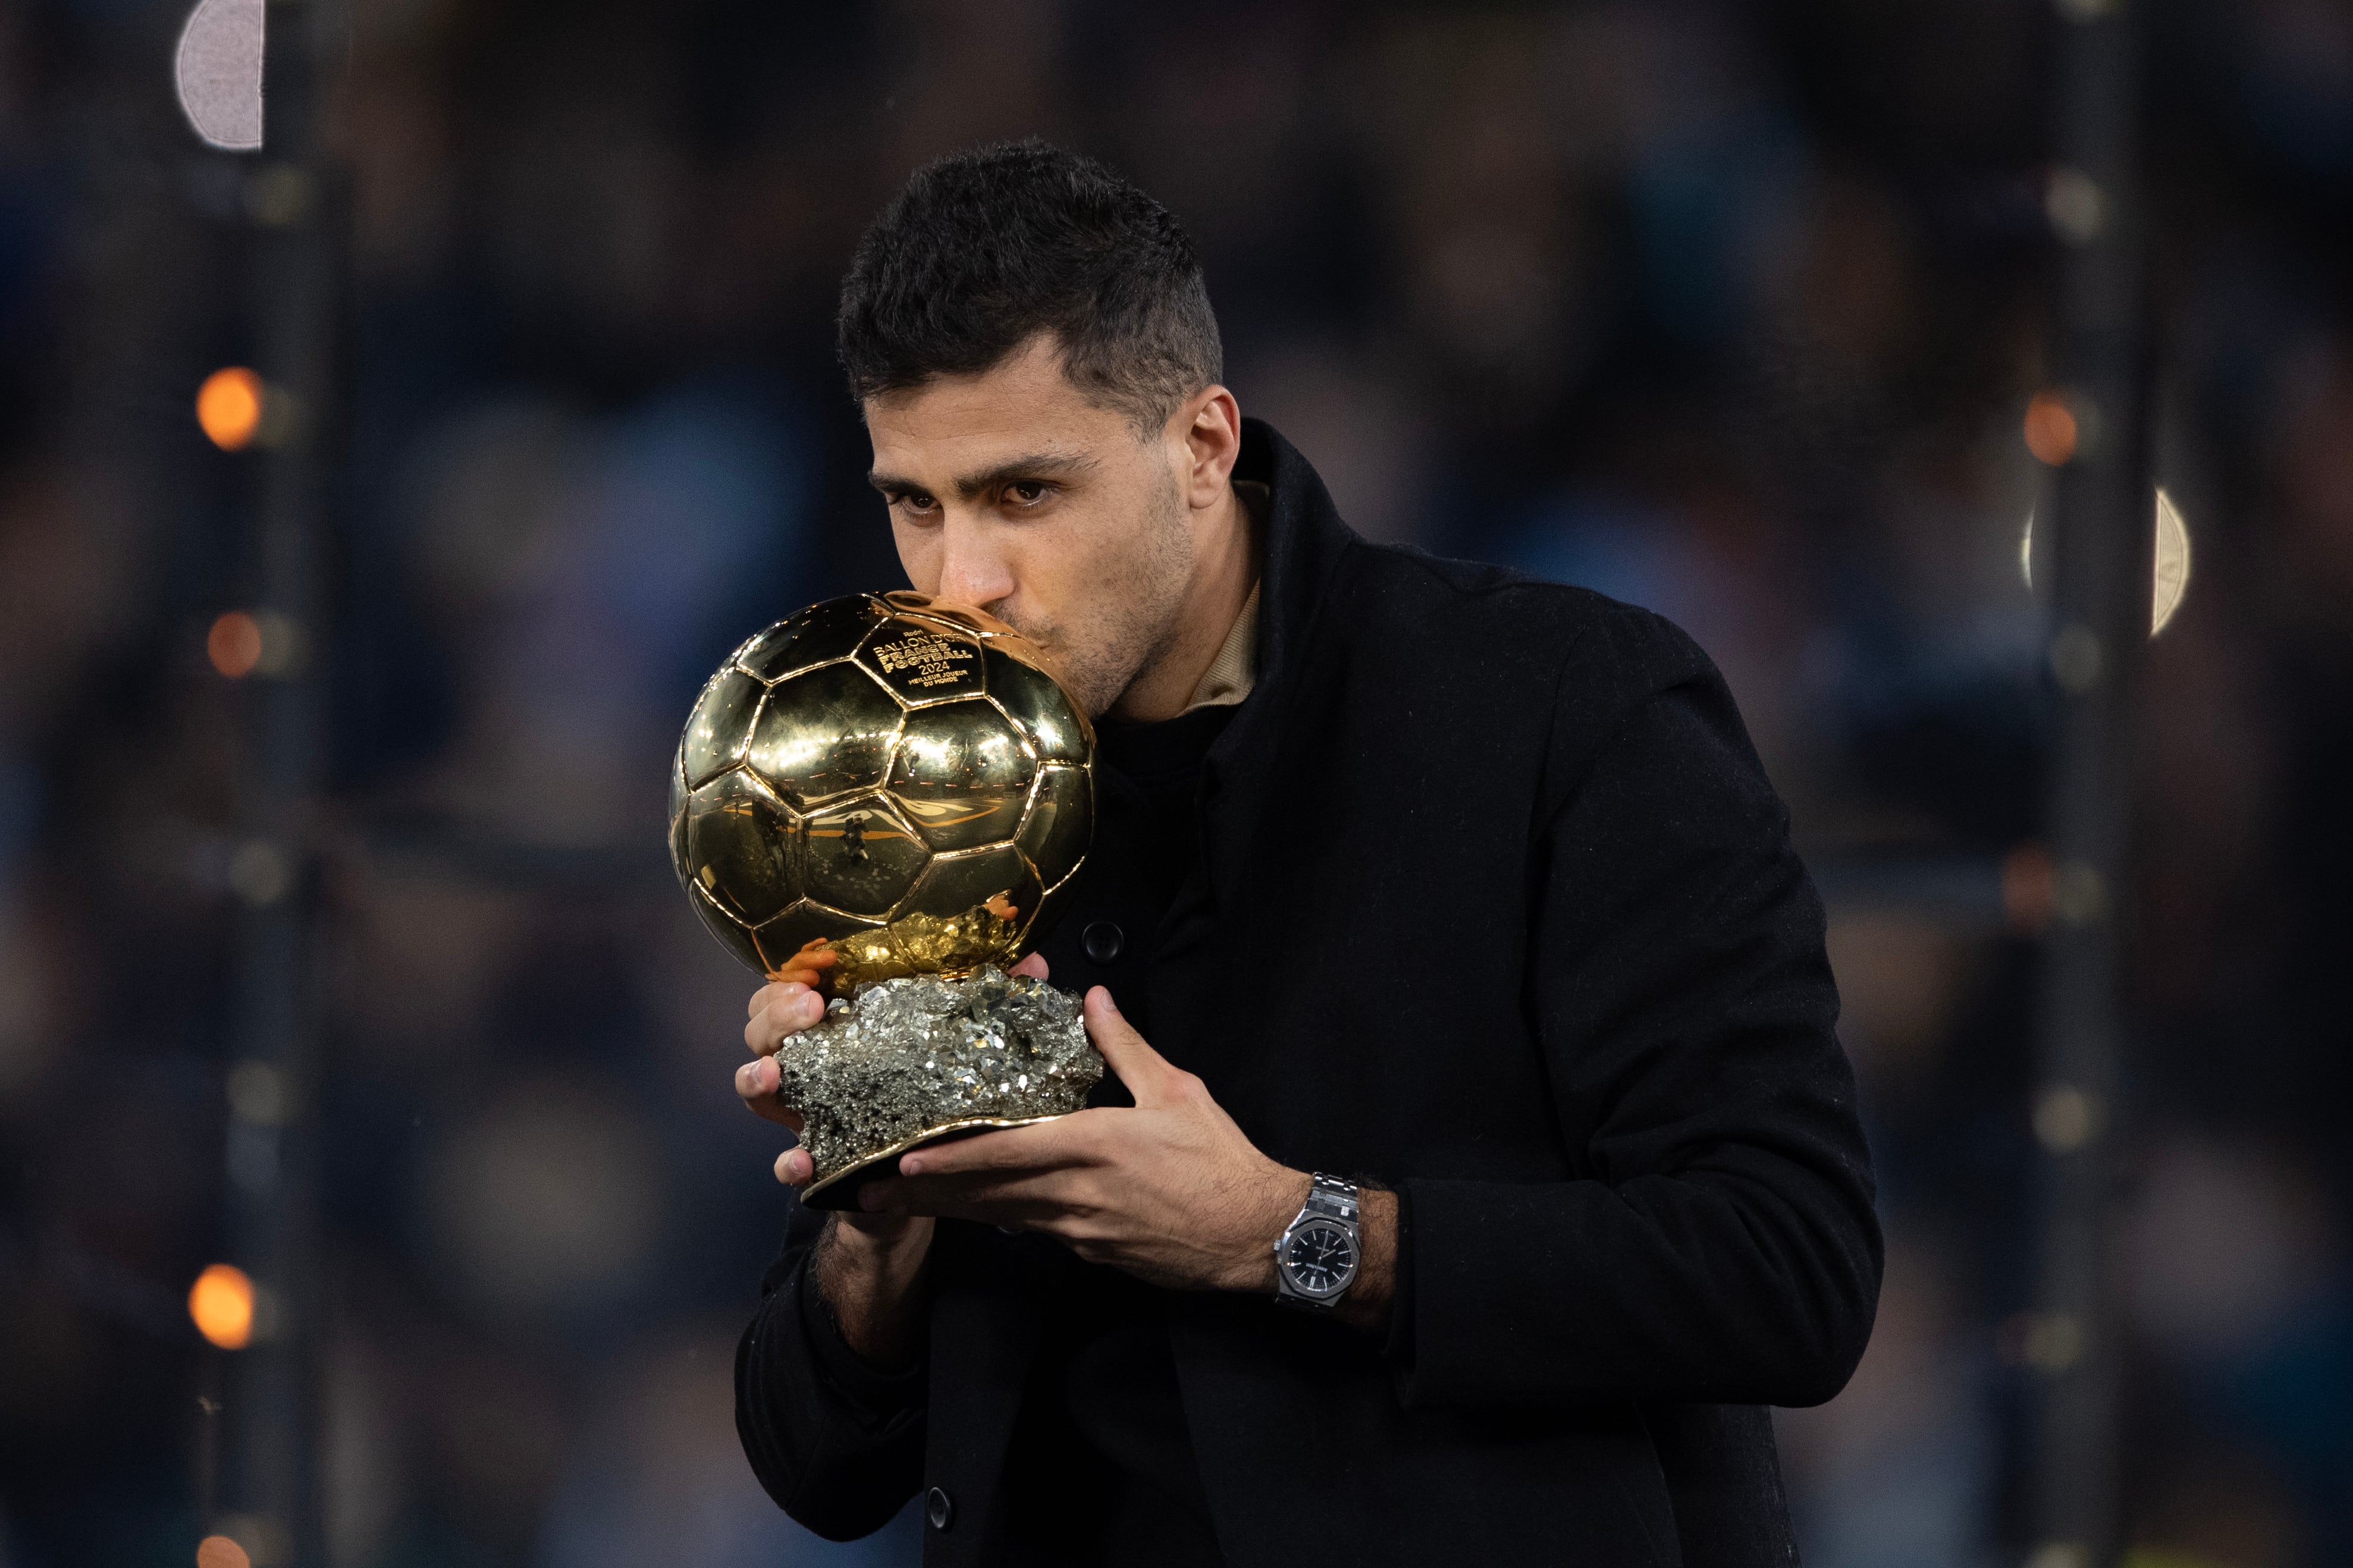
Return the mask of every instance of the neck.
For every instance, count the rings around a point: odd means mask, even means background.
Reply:
[[[1108,712],[1111,717],[1127,721],[1155,722],[1181,714],[1225,641],[1257,580],[1258,565],[1250,510],[1229,484],[1208,517],[1198,525],[1196,568],[1166,643],[1145,665]]]

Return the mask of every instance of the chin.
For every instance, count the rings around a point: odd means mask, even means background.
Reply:
[[[1107,689],[1108,683],[1091,681],[1082,674],[1064,680],[1065,689],[1092,721],[1104,718],[1117,703],[1125,691],[1125,685]]]
[[[1058,680],[1090,720],[1100,720],[1113,709],[1150,662],[1153,641],[1134,636],[1133,628],[1107,616],[1109,625],[1049,621],[1036,617],[1020,619],[992,610],[1045,655]],[[1087,647],[1071,635],[1074,631],[1111,632],[1110,637],[1096,637]]]
[[[1057,679],[1091,721],[1102,718],[1124,692],[1133,675],[1106,678],[1103,661],[1075,649],[1050,626],[1032,627],[1007,618],[1008,623],[1044,655]]]
[[[1116,706],[1134,679],[1134,673],[1106,677],[1099,666],[1079,661],[1060,662],[1068,657],[1055,652],[1049,657],[1056,658],[1065,689],[1092,721],[1102,719]]]

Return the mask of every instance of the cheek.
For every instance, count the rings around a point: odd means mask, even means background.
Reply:
[[[1017,586],[1017,601],[1033,608],[1043,607],[1055,624],[1067,624],[1073,597],[1083,601],[1091,571],[1087,555],[1092,538],[1083,527],[1069,527],[1059,518],[1051,530],[1036,531],[1020,541],[1020,547],[1008,552],[1008,568]]]
[[[1132,595],[1132,582],[1149,552],[1147,535],[1126,518],[1096,514],[1070,518],[1048,548],[1038,551],[1031,567],[1040,586],[1092,607],[1123,602]]]

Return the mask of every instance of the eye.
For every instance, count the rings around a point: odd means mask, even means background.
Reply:
[[[1005,490],[1006,498],[1018,507],[1029,507],[1037,505],[1051,492],[1051,487],[1045,482],[1030,480],[1017,480],[1007,484]]]
[[[918,492],[902,492],[891,498],[889,503],[892,508],[914,520],[925,520],[936,515],[938,509],[937,501],[930,495]]]

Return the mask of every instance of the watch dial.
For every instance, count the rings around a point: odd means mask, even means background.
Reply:
[[[1283,1258],[1284,1268],[1295,1288],[1312,1294],[1327,1294],[1338,1289],[1348,1277],[1356,1263],[1353,1241],[1345,1229],[1332,1224],[1311,1224],[1294,1232]]]

